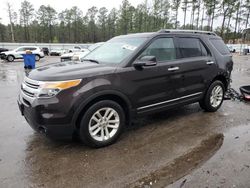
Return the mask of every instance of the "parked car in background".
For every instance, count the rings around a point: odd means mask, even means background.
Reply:
[[[9,50],[5,48],[0,48],[0,60],[2,56],[5,56],[1,53],[4,52],[8,51]]]
[[[71,61],[73,56],[77,54],[88,54],[90,51],[87,49],[82,49],[81,51],[73,52],[66,53],[62,55],[61,56],[61,62],[67,61]]]
[[[8,51],[1,53],[2,55],[1,54],[1,59],[8,60],[6,61],[12,62],[16,59],[23,59],[22,54],[25,54],[27,50],[31,51],[33,55],[34,53],[35,55],[35,60],[38,61],[42,58],[44,57],[44,53],[43,52],[39,47],[33,46],[24,46],[20,47],[10,51]]]
[[[49,48],[47,47],[43,47],[42,50],[45,56],[46,54],[48,57],[49,53]]]
[[[227,44],[227,46],[228,48],[231,53],[235,53],[236,51],[236,49],[231,45]]]
[[[82,51],[83,52],[91,46],[93,44],[85,44],[83,45],[75,46],[67,51],[71,53],[72,52],[81,52]]]
[[[8,49],[4,48],[0,48],[0,53],[7,51],[10,51]]]
[[[50,52],[50,55],[53,56],[61,56],[63,54],[67,53],[67,50],[66,49],[54,48],[56,49],[52,49]]]
[[[71,61],[71,60],[75,61],[79,61],[89,53],[97,48],[103,44],[105,42],[98,42],[100,43],[96,43],[88,46],[90,47],[87,49],[82,49],[82,51],[78,52],[73,52],[65,54],[64,53],[61,57],[61,62],[67,61]]]

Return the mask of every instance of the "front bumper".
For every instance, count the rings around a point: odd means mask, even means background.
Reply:
[[[75,130],[73,125],[69,124],[64,124],[60,122],[62,121],[58,121],[58,118],[49,117],[49,115],[46,116],[48,117],[44,117],[44,114],[49,114],[52,116],[53,113],[50,108],[46,110],[45,106],[41,105],[33,106],[25,99],[22,93],[21,93],[18,98],[18,105],[21,113],[25,118],[28,123],[35,131],[43,134],[53,139],[71,139],[73,134]]]
[[[6,59],[6,55],[5,54],[1,54],[0,52],[0,59],[5,60]]]

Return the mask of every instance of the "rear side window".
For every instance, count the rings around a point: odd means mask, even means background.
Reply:
[[[182,56],[182,58],[197,57],[204,56],[208,56],[209,54],[209,53],[206,48],[198,38],[180,38],[178,39],[179,43],[179,49]]]
[[[210,39],[210,40],[212,44],[222,55],[226,55],[230,54],[230,52],[228,48],[225,44],[222,39]]]
[[[33,51],[37,49],[32,47],[31,47],[27,47],[26,50],[28,50]]]

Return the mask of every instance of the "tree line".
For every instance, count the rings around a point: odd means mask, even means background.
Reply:
[[[115,8],[109,10],[105,7],[98,8],[94,6],[89,8],[85,15],[80,8],[75,6],[69,9],[58,12],[54,8],[49,5],[41,5],[38,10],[35,10],[33,5],[29,1],[25,0],[21,2],[20,10],[14,10],[11,4],[7,2],[6,7],[6,14],[10,20],[8,25],[2,24],[0,18],[0,42],[40,42],[83,43],[105,41],[115,36],[129,33],[144,32],[150,32],[160,30],[161,28],[174,29],[194,29],[214,31],[224,39],[234,41],[240,37],[242,30],[249,26],[250,6],[250,0],[153,0],[151,1],[145,0],[140,4],[135,7],[130,4],[129,0],[123,0],[118,10]],[[220,25],[215,27],[216,20]],[[180,16],[181,12],[183,16]]]

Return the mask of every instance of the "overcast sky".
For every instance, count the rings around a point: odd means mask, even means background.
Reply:
[[[122,2],[122,0],[27,0],[32,3],[36,11],[42,5],[49,5],[56,9],[57,12],[61,12],[63,10],[68,9],[74,6],[76,6],[82,10],[84,15],[90,7],[95,6],[98,8],[105,7],[110,10],[113,8],[119,8]],[[21,6],[21,2],[24,0],[0,0],[0,18],[2,18],[2,23],[4,24],[8,24],[9,22],[7,13],[6,2],[10,2],[16,12],[18,12]],[[134,6],[136,6],[141,3],[145,1],[146,0],[129,0],[130,3]],[[180,11],[178,19],[182,24],[184,15],[182,11]],[[190,15],[188,12],[186,20],[188,24],[190,20]],[[218,20],[215,21],[215,26],[219,24]],[[152,0],[148,0],[148,4],[152,4]]]
[[[85,14],[90,7],[95,6],[99,8],[102,7],[106,7],[107,9],[118,8],[121,4],[122,0],[27,0],[32,3],[36,11],[40,6],[41,5],[49,5],[56,9],[57,13],[67,8],[71,8],[72,6],[76,6],[82,10],[84,14]],[[6,3],[9,2],[12,4],[15,11],[18,11],[20,8],[22,0],[1,0],[0,11],[0,18],[2,18],[2,23],[7,24],[8,22],[8,18],[6,8]],[[129,2],[134,6],[136,6],[145,0],[129,0]]]

